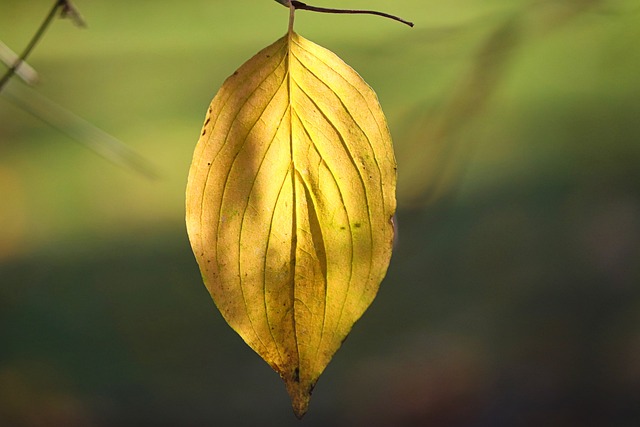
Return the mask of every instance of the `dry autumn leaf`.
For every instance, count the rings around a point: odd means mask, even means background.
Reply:
[[[351,329],[375,297],[391,258],[393,235],[392,217],[395,211],[396,167],[389,130],[375,94],[356,72],[334,54],[291,31],[248,61],[226,81],[210,105],[192,162],[187,187],[186,218],[189,237],[206,286],[227,322],[284,380],[298,418],[305,414],[314,384]]]

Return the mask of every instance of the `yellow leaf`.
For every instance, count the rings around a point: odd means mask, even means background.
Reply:
[[[205,283],[226,321],[284,380],[298,418],[305,414],[316,381],[353,326],[373,300],[390,262],[393,236],[392,216],[395,210],[396,167],[389,131],[375,93],[355,71],[331,52],[291,32],[249,60],[225,82],[211,104],[193,158],[187,186],[186,215],[188,234]]]

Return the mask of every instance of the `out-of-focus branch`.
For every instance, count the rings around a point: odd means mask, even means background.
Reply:
[[[158,179],[159,175],[155,166],[143,156],[118,139],[79,116],[47,98],[35,90],[22,85],[17,85],[12,82],[2,94],[5,99],[47,124],[65,134],[112,163],[124,168],[134,171],[151,180]]]
[[[605,3],[608,0],[574,0],[568,1],[546,0],[530,0],[528,4],[511,15],[492,31],[481,46],[472,62],[470,70],[457,81],[447,100],[433,112],[418,113],[425,108],[421,105],[416,108],[417,114],[409,119],[405,127],[409,130],[405,138],[414,144],[408,144],[412,149],[397,152],[398,162],[405,165],[404,182],[412,184],[399,187],[400,198],[416,206],[427,205],[448,195],[452,195],[461,181],[475,149],[474,138],[461,139],[457,134],[468,124],[482,114],[494,95],[499,89],[510,69],[512,60],[523,46],[528,37],[543,37],[571,22],[575,18]]]
[[[14,62],[0,79],[0,92],[6,84],[22,65],[39,42],[58,12],[59,10],[61,13],[60,17],[69,17],[77,26],[85,26],[84,21],[76,9],[69,0],[56,0],[53,6],[44,20],[31,39],[27,46],[19,57]]]
[[[142,156],[121,141],[35,91],[8,84],[13,75],[17,75],[28,84],[33,84],[37,82],[37,73],[26,63],[26,59],[36,46],[58,13],[61,18],[68,18],[76,25],[80,27],[86,27],[85,21],[72,3],[68,0],[56,0],[53,6],[25,49],[19,57],[12,50],[0,42],[0,62],[4,62],[9,68],[0,79],[0,91],[4,97],[22,109],[81,143],[106,159],[120,166],[133,170],[150,179],[159,178],[154,166]]]
[[[30,85],[35,85],[39,80],[38,72],[23,60],[14,70],[15,75],[21,79],[26,83]],[[16,64],[20,57],[1,41],[0,42],[0,62],[4,63],[8,68],[12,68]]]

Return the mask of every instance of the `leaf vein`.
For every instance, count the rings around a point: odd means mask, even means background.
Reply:
[[[229,178],[238,158],[244,147],[250,135],[256,124],[260,121],[266,110],[273,100],[279,89],[273,92],[273,94],[259,116],[250,128],[248,133],[246,134],[235,155],[226,174],[221,197],[218,215],[218,222],[216,244],[216,253],[220,253],[220,233],[222,218],[222,209],[225,203],[225,197],[228,187]],[[254,332],[255,336],[265,349],[268,348],[256,330],[253,320],[249,313],[248,305],[241,276],[240,279],[240,288],[246,311],[247,316]],[[239,115],[241,110],[251,97],[250,95],[238,110],[232,122],[233,124]],[[271,73],[256,87],[252,93],[253,93],[274,73]],[[238,272],[240,275],[241,269],[240,262],[241,258],[239,252],[238,261]],[[230,131],[225,138],[224,146],[228,138]]]
[[[267,147],[253,178],[251,186],[248,193],[247,201],[242,216],[240,231],[240,235],[238,243],[240,254],[243,232],[245,229],[244,225],[248,208],[250,204],[251,196],[253,193],[258,177],[263,166],[268,153],[274,142],[286,113],[286,109],[285,109],[271,139],[267,145]],[[270,334],[279,356],[282,356],[276,340],[271,329],[271,326],[267,310],[266,295],[266,254],[265,256],[265,268],[264,273],[265,277],[263,291],[265,311],[265,316]],[[276,95],[280,91],[283,86],[285,79],[283,79],[280,86],[264,109],[263,113],[268,109]],[[272,214],[270,226],[266,244],[267,248],[268,248],[271,229],[273,222],[273,217],[275,210],[275,205]],[[241,257],[239,257],[239,271],[242,271],[240,263]],[[276,200],[276,205],[280,194],[280,191]],[[258,120],[259,122],[262,116],[262,114]],[[234,162],[237,158],[237,155]]]
[[[282,358],[279,347],[271,330],[271,325],[268,314],[267,310],[266,291],[266,285],[267,281],[266,277],[267,269],[268,251],[270,246],[273,227],[275,216],[276,209],[279,201],[282,194],[283,189],[285,185],[290,172],[289,173],[289,169],[285,174],[284,178],[280,186],[274,207],[271,215],[267,237],[266,248],[263,266],[263,278],[264,286],[263,290],[264,296],[265,314],[271,335],[274,342],[279,355]],[[287,362],[284,359],[283,362]]]
[[[341,74],[335,71],[334,67],[328,64],[317,55],[298,42],[294,40],[295,44],[310,55],[317,59],[321,63],[325,65],[330,72],[332,72],[340,78],[357,92],[365,103],[371,116],[375,120],[379,135],[382,139],[384,134],[381,128],[381,125],[373,111],[365,94],[361,92],[359,88],[352,83]],[[381,190],[384,195],[384,186],[382,182],[382,173],[377,156],[377,154],[368,135],[364,131],[358,122],[355,119],[354,121],[366,137],[373,154],[374,161],[378,170]],[[300,64],[304,67],[336,95],[346,110],[349,111],[342,98],[338,95],[336,91],[329,87],[327,83],[321,79],[308,67],[298,57],[294,52],[293,54]],[[345,63],[346,66],[350,68],[347,64]],[[343,62],[339,57],[341,62]]]
[[[349,212],[346,208],[346,204],[344,198],[341,187],[338,183],[337,178],[333,170],[325,160],[318,148],[316,143],[296,109],[292,105],[292,109],[299,121],[307,137],[311,142],[311,144],[318,155],[320,159],[320,163],[325,165],[331,176],[340,196],[341,206],[343,209],[348,223],[351,223]],[[317,355],[321,346],[324,335],[326,320],[326,312],[328,304],[328,276],[327,279],[327,283],[325,289],[325,301],[323,318],[323,322],[321,330],[320,342],[316,354],[315,360],[317,360]],[[349,284],[351,282],[353,273],[353,259],[351,258],[349,275],[348,280]],[[353,235],[349,233],[351,253],[351,257],[353,256]],[[317,178],[319,181],[319,173]]]
[[[367,209],[369,224],[369,231],[370,237],[369,242],[372,249],[373,235],[371,214],[371,210],[369,204],[369,199],[366,186],[361,172],[356,163],[352,153],[346,142],[344,137],[340,131],[329,118],[326,113],[301,86],[296,80],[292,78],[295,84],[321,114],[326,121],[334,130],[338,136],[345,152],[356,170],[360,181],[362,185],[363,192]],[[345,295],[337,321],[337,325],[340,325],[346,302],[351,286],[351,281],[349,281]],[[370,258],[368,276],[370,275],[371,269],[371,260]],[[353,256],[351,262],[353,269]],[[348,226],[352,227],[351,222]]]

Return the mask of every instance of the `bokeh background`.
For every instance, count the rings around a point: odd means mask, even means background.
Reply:
[[[36,91],[128,144],[151,162],[160,175],[156,180],[111,164],[73,140],[0,95],[0,427],[292,426],[454,427],[505,426],[640,426],[640,6],[636,0],[318,0],[318,6],[379,9],[414,20],[414,30],[377,17],[320,15],[299,11],[296,31],[339,54],[375,88],[389,119],[399,164],[399,237],[389,272],[376,299],[320,379],[306,418],[295,420],[282,382],[225,324],[201,282],[183,225],[183,200],[188,168],[207,105],[226,77],[251,56],[286,32],[287,10],[273,1],[198,0],[176,1],[75,0],[89,27],[79,30],[67,20],[56,21],[29,60],[42,77]],[[22,50],[54,1],[50,0],[0,0],[0,40],[17,51]],[[27,90],[14,77],[12,90]]]

